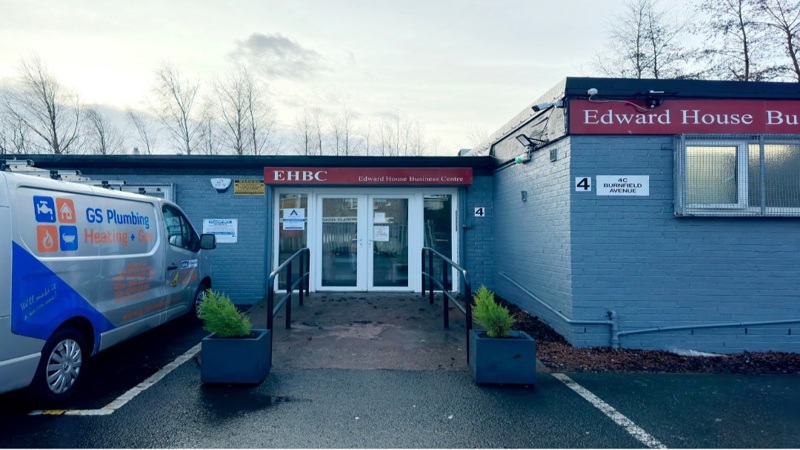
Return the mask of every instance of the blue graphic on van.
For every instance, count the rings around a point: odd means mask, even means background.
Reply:
[[[35,195],[33,198],[35,217],[36,222],[52,223],[56,222],[55,205],[54,199],[52,197]]]
[[[76,226],[63,225],[59,227],[59,233],[60,249],[63,251],[74,251],[78,250],[78,231]]]
[[[53,272],[14,241],[12,252],[13,261],[11,298],[12,302],[11,329],[13,333],[45,340],[66,320],[75,317],[84,317],[92,324],[97,336],[106,331],[113,329],[114,325],[99,312],[91,306],[89,302]],[[93,342],[96,349],[99,342]]]

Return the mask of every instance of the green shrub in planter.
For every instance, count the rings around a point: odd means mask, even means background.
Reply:
[[[227,295],[209,289],[198,307],[198,315],[204,324],[204,329],[213,333],[202,340],[201,351],[201,381],[205,383],[233,383],[260,384],[269,373],[271,358],[271,330],[261,329],[252,329],[251,323],[248,317],[237,309]]]
[[[475,293],[473,297],[475,304],[473,311],[473,318],[481,327],[485,329],[488,337],[492,338],[507,337],[512,328],[515,323],[515,319],[511,315],[507,308],[496,303],[494,293],[490,291],[483,284]]]
[[[199,306],[199,318],[203,321],[205,330],[221,338],[240,337],[246,337],[250,335],[252,330],[252,326],[248,317],[237,309],[230,299],[226,294],[209,289]]]
[[[534,384],[536,379],[536,341],[525,332],[512,330],[515,320],[507,308],[496,303],[494,293],[483,286],[473,295],[475,303],[473,314],[474,321],[487,331],[469,330],[469,366],[474,379],[478,384]]]

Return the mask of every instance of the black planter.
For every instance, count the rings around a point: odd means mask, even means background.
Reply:
[[[511,331],[509,337],[501,338],[488,338],[484,330],[470,330],[470,348],[469,363],[472,375],[476,383],[484,384],[534,384],[536,380],[536,341],[523,331]]]
[[[271,350],[270,341],[271,331],[264,329],[254,329],[256,336],[244,338],[217,338],[213,334],[203,339],[201,345],[201,381],[205,383],[229,383],[260,384],[270,372],[270,356]]]

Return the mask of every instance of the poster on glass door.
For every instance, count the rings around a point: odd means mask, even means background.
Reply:
[[[305,208],[293,208],[291,209],[283,209],[283,230],[305,230]]]

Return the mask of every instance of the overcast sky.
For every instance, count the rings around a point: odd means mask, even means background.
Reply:
[[[154,72],[162,62],[169,61],[185,74],[203,82],[228,72],[236,62],[247,62],[266,82],[281,125],[290,128],[303,107],[318,108],[324,113],[341,111],[346,105],[363,121],[394,113],[423,123],[428,137],[438,137],[447,155],[472,146],[471,130],[494,131],[565,77],[588,75],[579,68],[590,61],[605,39],[608,21],[621,10],[622,0],[410,0],[255,0],[251,1],[159,0],[44,0],[30,1],[0,0],[0,78],[16,77],[21,57],[38,54],[62,84],[77,91],[85,103],[141,108],[154,82]]]

